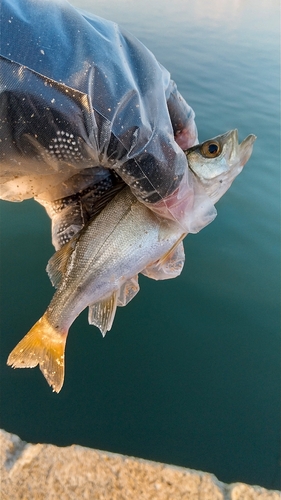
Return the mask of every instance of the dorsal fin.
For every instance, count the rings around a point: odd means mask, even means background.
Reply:
[[[112,326],[117,306],[117,292],[115,292],[110,296],[105,299],[93,304],[89,306],[89,310],[88,319],[90,325],[97,326],[100,330],[103,336],[105,336],[106,332],[110,330]]]
[[[67,243],[52,256],[49,260],[47,265],[46,270],[53,286],[58,288],[67,269],[69,259],[75,247],[79,234],[78,233]]]

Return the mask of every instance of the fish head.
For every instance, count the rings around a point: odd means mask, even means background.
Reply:
[[[243,140],[240,145],[238,141],[238,131],[235,129],[191,148],[185,152],[188,161],[188,165],[190,169],[196,177],[214,203],[216,203],[229,188],[235,178],[241,171],[251,155],[256,136],[252,134]]]

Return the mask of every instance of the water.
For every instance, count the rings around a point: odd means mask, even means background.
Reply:
[[[1,203],[1,309],[1,426],[28,441],[68,445],[74,443],[213,472],[220,480],[228,482],[242,481],[271,488],[280,488],[280,392],[279,184],[280,159],[279,116],[279,55],[278,51],[279,7],[277,0],[246,1],[206,0],[146,1],[118,0],[102,1],[72,0],[74,4],[120,23],[143,41],[170,71],[183,95],[196,111],[200,139],[204,140],[233,128],[238,127],[240,139],[253,132],[258,136],[252,157],[245,170],[218,205],[218,218],[200,233],[185,240],[186,260],[184,271],[179,279],[160,283],[141,278],[141,292],[129,306],[118,311],[113,330],[103,340],[95,328],[88,326],[86,312],[72,326],[66,350],[66,382],[59,396],[52,393],[38,370],[12,370],[4,365],[9,352],[45,309],[53,293],[45,270],[46,262],[53,252],[49,234],[49,222],[42,208],[30,200],[21,204]]]

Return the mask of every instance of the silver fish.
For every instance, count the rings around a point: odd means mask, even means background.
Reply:
[[[15,368],[31,368],[38,365],[47,381],[56,393],[60,391],[64,380],[64,355],[66,340],[69,328],[80,313],[89,306],[89,323],[98,327],[104,335],[112,326],[117,306],[124,306],[138,293],[138,274],[142,273],[154,279],[166,279],[178,276],[183,268],[184,260],[183,239],[186,235],[177,223],[159,217],[143,204],[137,200],[128,187],[124,187],[97,216],[55,254],[48,263],[47,271],[53,284],[57,289],[45,313],[13,350],[9,356],[7,363]],[[237,131],[232,131],[192,148],[186,152],[189,166],[211,198],[215,201],[225,192],[250,156],[255,136],[250,136],[238,145]]]

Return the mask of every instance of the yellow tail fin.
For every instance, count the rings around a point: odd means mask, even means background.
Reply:
[[[58,393],[61,389],[64,381],[64,354],[67,332],[59,332],[54,329],[49,322],[44,314],[12,351],[8,357],[7,364],[15,368],[32,368],[38,365],[47,381],[54,391]]]

